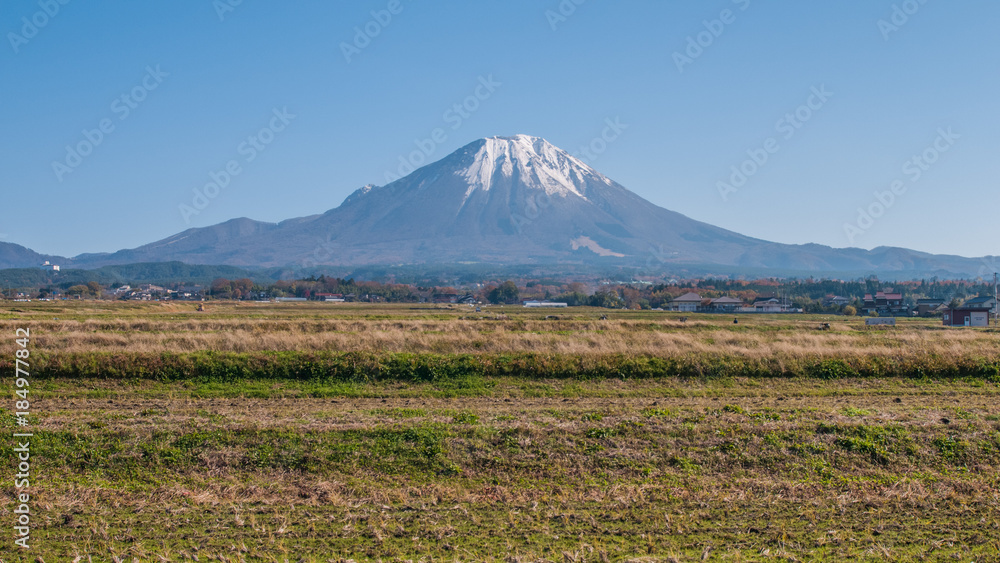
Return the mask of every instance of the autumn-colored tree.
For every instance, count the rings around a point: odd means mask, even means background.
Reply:
[[[233,293],[232,283],[228,279],[222,278],[218,278],[212,282],[210,293],[213,297],[224,299],[228,299],[232,297]]]
[[[100,297],[102,293],[103,289],[102,285],[95,281],[91,281],[87,283],[88,292],[96,297]]]
[[[504,282],[499,286],[491,291],[488,295],[488,299],[491,303],[498,304],[504,303],[511,304],[518,302],[520,294],[516,284],[512,281],[509,280]]]
[[[66,290],[66,294],[69,295],[82,296],[90,293],[90,289],[85,285],[74,285]]]

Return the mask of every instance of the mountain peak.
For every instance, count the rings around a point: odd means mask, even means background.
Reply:
[[[488,192],[498,177],[515,178],[543,189],[548,195],[574,195],[587,199],[582,187],[585,183],[585,178],[604,177],[578,159],[540,137],[519,134],[512,136],[497,136],[481,139],[470,163],[457,173],[468,182],[467,198],[477,188]]]
[[[341,205],[346,205],[350,203],[356,201],[378,187],[373,184],[369,183],[351,193],[344,201]]]

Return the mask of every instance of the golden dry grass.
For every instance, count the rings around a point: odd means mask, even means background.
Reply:
[[[867,357],[892,358],[907,355],[934,355],[959,358],[1000,358],[1000,333],[992,329],[944,328],[937,319],[900,319],[896,329],[866,329],[861,318],[789,315],[739,316],[741,323],[734,326],[731,316],[689,315],[688,322],[680,322],[679,315],[656,312],[612,312],[609,320],[599,320],[602,310],[584,308],[557,312],[559,320],[544,320],[546,312],[494,308],[478,314],[462,307],[342,306],[299,304],[209,304],[209,313],[194,313],[192,305],[129,304],[123,316],[115,314],[122,305],[111,303],[92,319],[70,308],[77,318],[54,320],[41,309],[22,308],[25,313],[0,316],[0,332],[9,332],[29,321],[36,349],[54,353],[127,352],[144,353],[210,351],[241,352],[268,351],[344,351],[434,353],[480,353],[533,352],[567,354],[634,354],[669,357],[683,355],[713,354],[749,358],[838,358]],[[0,355],[13,351],[13,341],[0,341]],[[831,322],[831,331],[819,331],[820,322]],[[24,320],[9,320],[14,315]]]

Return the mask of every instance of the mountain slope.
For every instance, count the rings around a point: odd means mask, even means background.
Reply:
[[[278,224],[255,221],[245,218],[238,218],[205,228],[192,228],[171,237],[133,249],[119,251],[112,254],[84,254],[73,258],[74,264],[92,267],[120,264],[179,261],[194,264],[220,264],[240,266],[255,266],[258,259],[250,258],[256,252],[243,252],[239,250],[245,243],[277,228]],[[273,258],[265,254],[261,259],[268,260]]]
[[[982,268],[980,260],[951,256],[938,256],[901,249],[835,249],[819,245],[784,245],[756,239],[701,222],[654,205],[541,138],[519,135],[476,140],[447,156],[383,187],[365,186],[347,197],[341,206],[322,214],[273,224],[240,218],[210,227],[191,229],[155,243],[111,254],[78,256],[73,262],[91,267],[112,264],[176,260],[190,263],[247,266],[287,266],[446,263],[473,261],[506,264],[553,264],[562,263],[632,265],[660,271],[674,264],[711,264],[734,267],[835,272],[925,272],[929,275],[973,275]]]
[[[712,261],[722,255],[731,264],[742,252],[741,246],[764,243],[686,217],[651,204],[571,156],[539,138],[520,136],[482,139],[383,188],[367,186],[346,199],[344,204],[314,220],[263,238],[312,241],[330,250],[326,262],[342,264],[412,262],[485,261],[508,263],[530,263],[558,261],[596,261],[609,256],[645,261],[653,249],[675,261]]]
[[[68,261],[64,258],[56,256],[42,255],[25,247],[12,243],[0,242],[0,269],[13,268],[27,268],[40,266],[43,262],[48,261],[55,264],[62,264]]]

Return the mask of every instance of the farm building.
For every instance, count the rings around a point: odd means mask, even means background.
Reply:
[[[961,326],[984,327],[989,325],[990,308],[986,307],[963,307],[949,308],[944,310],[943,315],[943,324],[946,326]]]
[[[929,298],[922,299],[918,299],[916,312],[920,316],[930,316],[940,314],[944,307],[945,303],[945,299]]]
[[[457,292],[441,292],[433,294],[432,298],[432,302],[437,303],[456,303],[459,297]]]
[[[667,310],[671,311],[688,312],[696,312],[702,304],[702,298],[698,293],[689,292],[670,301],[667,305]]]
[[[742,300],[726,296],[712,299],[710,306],[713,310],[723,312],[731,312],[741,310],[743,306]]]
[[[569,305],[564,302],[535,301],[524,301],[523,306],[528,308],[549,307],[554,307],[559,308],[566,307]]]

